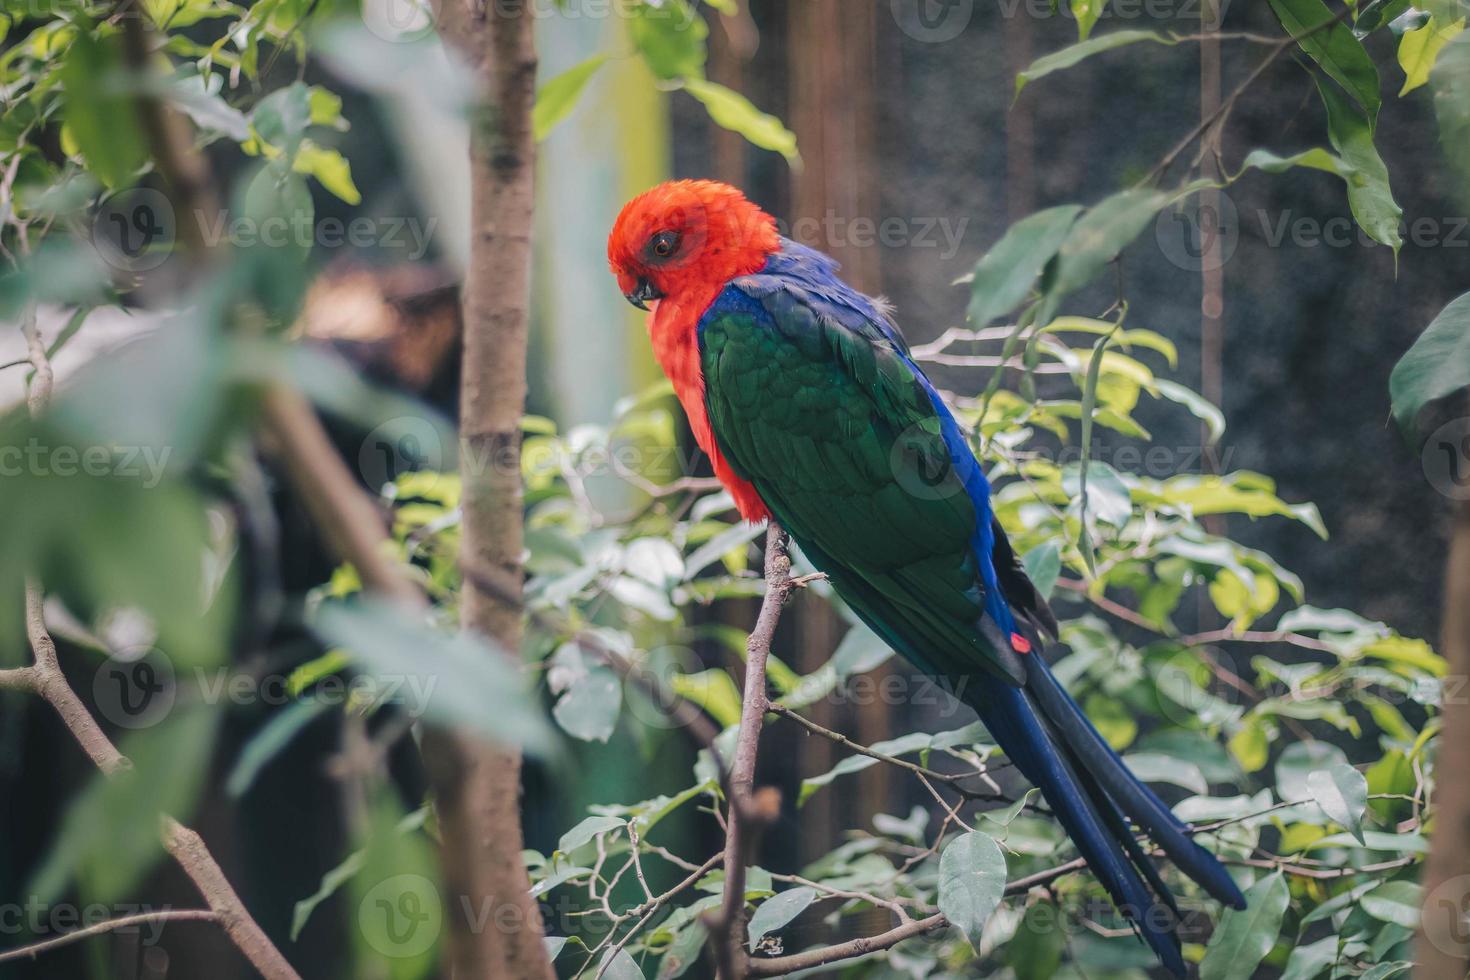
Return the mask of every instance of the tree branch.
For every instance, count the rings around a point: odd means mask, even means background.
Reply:
[[[214,911],[206,909],[190,910],[163,910],[114,918],[55,937],[12,949],[0,951],[0,962],[35,958],[43,953],[72,944],[87,938],[146,925],[169,922],[218,922],[218,916]]]
[[[296,972],[249,913],[198,834],[166,816],[162,834],[163,843],[206,900],[214,916],[243,955],[268,980],[301,980]],[[60,668],[56,648],[45,623],[43,594],[38,583],[28,580],[25,595],[27,637],[34,655],[33,666],[6,673],[13,686],[35,692],[52,706],[83,750],[105,776],[111,776],[131,765],[102,730],[70,686]],[[52,369],[31,309],[23,319],[22,326],[34,372],[27,402],[33,416],[41,415],[48,406],[54,382]]]
[[[711,938],[721,977],[731,980],[744,976],[746,931],[744,922],[746,865],[763,820],[751,801],[759,742],[764,716],[770,705],[766,689],[766,667],[774,634],[784,604],[792,591],[790,558],[787,552],[787,534],[772,520],[766,534],[764,567],[766,590],[755,625],[748,638],[741,718],[728,781],[729,809],[724,853],[725,883],[721,908],[711,918]]]

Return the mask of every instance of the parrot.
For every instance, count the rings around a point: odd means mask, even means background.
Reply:
[[[1184,976],[1177,902],[1132,829],[1136,824],[1176,867],[1226,907],[1245,909],[1245,898],[1227,871],[1156,795],[1133,774],[1053,674],[1042,651],[1057,635],[1056,617],[1027,575],[991,507],[989,482],[959,423],[912,355],[885,301],[865,296],[839,278],[837,262],[823,253],[781,236],[774,218],[729,184],[706,179],[664,182],[629,201],[614,221],[607,247],[609,265],[626,300],[647,313],[651,348],[687,417],[693,436],[745,521],[776,520],[852,611],[890,647],[973,708],[1007,759],[1036,787],[1109,897],[1170,972]]]

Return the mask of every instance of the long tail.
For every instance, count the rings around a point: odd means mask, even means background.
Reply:
[[[1221,864],[1188,836],[1185,827],[1154,794],[1131,773],[1052,674],[1039,653],[1027,656],[1028,681],[1020,688],[989,683],[968,685],[964,693],[1004,752],[1038,788],[1113,901],[1171,972],[1180,977],[1186,973],[1176,932],[1177,906],[1167,886],[1129,829],[1128,820],[1139,825],[1179,869],[1222,903],[1243,910],[1246,900]]]

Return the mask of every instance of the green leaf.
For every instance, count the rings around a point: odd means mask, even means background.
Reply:
[[[939,872],[938,899],[939,909],[953,925],[960,929],[973,948],[979,949],[983,928],[1003,897],[1007,874],[1005,857],[999,845],[988,835],[978,831],[965,834],[951,841],[941,853]]]
[[[1363,774],[1348,764],[1337,763],[1328,769],[1315,771],[1309,774],[1307,780],[1308,786],[1322,811],[1334,822],[1345,828],[1363,843],[1362,821],[1367,805],[1367,782]]]
[[[1292,950],[1279,980],[1312,980],[1337,960],[1339,940],[1336,935],[1330,935],[1318,941],[1307,945],[1299,945]]]
[[[1223,412],[1201,395],[1186,387],[1171,380],[1159,378],[1154,381],[1155,389],[1160,396],[1183,406],[1206,424],[1210,446],[1216,444],[1224,433],[1226,424]]]
[[[1282,874],[1277,872],[1259,880],[1246,891],[1247,908],[1243,911],[1231,908],[1225,910],[1208,945],[1199,970],[1200,980],[1248,980],[1276,942],[1290,898],[1290,891]]]
[[[66,94],[63,116],[65,127],[89,169],[110,189],[125,185],[146,161],[147,151],[139,125],[136,103],[123,79],[124,63],[121,48],[121,33],[98,40],[84,22],[79,25],[60,70],[60,78]]]
[[[1123,30],[1109,33],[1095,38],[1087,39],[1056,52],[1041,57],[1017,75],[1015,83],[1015,96],[1019,94],[1028,83],[1057,71],[1071,67],[1092,55],[1143,41],[1171,45],[1175,43],[1171,38],[1153,31],[1135,30]]]
[[[684,89],[703,104],[712,121],[723,128],[738,133],[755,146],[781,153],[788,161],[797,162],[799,155],[795,135],[776,117],[760,111],[744,96],[724,86],[695,76],[684,80]]]
[[[379,786],[370,801],[366,840],[360,840],[361,867],[348,880],[352,926],[349,932],[357,948],[358,963],[383,963],[382,975],[390,980],[423,980],[433,969],[438,958],[438,939],[445,926],[446,901],[438,880],[439,872],[434,847],[428,835],[413,824],[418,814],[405,814],[392,786]]]
[[[246,142],[250,137],[248,120],[239,110],[225,102],[219,93],[223,85],[223,76],[211,73],[206,75],[186,75],[171,79],[164,91],[164,96],[169,103],[187,114],[198,126],[207,131],[222,133],[236,142]]]
[[[288,158],[294,157],[306,130],[312,123],[311,91],[304,83],[297,82],[271,93],[258,104],[252,114],[251,121],[256,132],[263,141],[282,150]]]
[[[749,947],[754,951],[765,936],[782,928],[803,912],[817,897],[816,889],[808,887],[798,887],[779,893],[763,902],[752,915],[749,925]]]
[[[293,170],[316,178],[323,187],[347,204],[356,205],[361,203],[361,195],[353,180],[349,162],[336,150],[321,147],[309,141],[303,141],[293,163]]]
[[[1408,928],[1417,928],[1423,900],[1423,888],[1416,883],[1408,881],[1390,881],[1362,896],[1358,906],[1370,916],[1381,921],[1389,922]]]
[[[1124,762],[1135,777],[1146,783],[1167,783],[1185,788],[1198,795],[1208,794],[1208,784],[1198,765],[1162,753],[1134,752],[1124,757]]]
[[[556,852],[567,856],[583,845],[588,843],[601,834],[624,827],[627,823],[624,819],[608,815],[594,815],[584,819],[560,836]]]
[[[350,602],[325,602],[317,612],[312,629],[322,640],[351,652],[359,671],[376,679],[384,692],[395,691],[408,709],[441,726],[464,726],[499,744],[518,744],[530,752],[545,752],[553,743],[553,736],[519,670],[506,653],[467,633],[448,634],[429,627],[418,614],[387,601],[363,598]]]
[[[1470,385],[1470,292],[1454,299],[1440,312],[1393,369],[1389,382],[1392,411],[1400,427],[1409,432],[1422,408],[1431,401],[1449,395]]]
[[[654,75],[663,80],[685,79],[702,77],[707,55],[706,46],[708,27],[703,18],[684,0],[670,0],[657,4],[645,0],[634,7],[628,25],[631,40]]]
[[[1079,41],[1086,41],[1102,12],[1106,0],[1069,0],[1071,12],[1076,17]]]
[[[312,721],[327,710],[329,704],[325,699],[308,698],[295,701],[282,710],[276,712],[271,718],[243,747],[225,785],[227,795],[237,799],[246,793],[261,770],[278,754]]]
[[[533,113],[534,138],[539,142],[545,139],[556,125],[572,111],[585,87],[595,73],[606,61],[606,55],[596,55],[556,76],[538,90]]]
[[[1315,799],[1315,794],[1309,780],[1312,773],[1318,770],[1347,764],[1345,755],[1341,749],[1322,741],[1294,742],[1285,749],[1276,763],[1275,774],[1277,793],[1282,801],[1309,801]]]
[[[1430,76],[1430,83],[1434,93],[1434,106],[1439,129],[1443,156],[1460,178],[1462,196],[1470,192],[1470,154],[1466,154],[1463,148],[1470,144],[1470,33],[1462,32],[1441,51]]]
[[[1028,906],[1011,940],[1005,945],[1004,952],[1006,962],[1014,972],[1017,980],[1049,980],[1059,968],[1067,937],[1066,924],[1063,920],[1063,913],[1057,904],[1048,900],[1042,900]]]
[[[1366,111],[1370,134],[1381,104],[1378,72],[1371,58],[1349,25],[1328,8],[1321,0],[1268,0],[1280,23],[1297,41],[1302,50],[1351,95]]]
[[[680,929],[674,939],[669,945],[660,963],[655,980],[678,980],[698,961],[708,938],[708,931],[702,922],[695,920]]]
[[[1024,570],[1041,596],[1047,600],[1051,597],[1061,570],[1061,559],[1059,545],[1054,541],[1046,541],[1026,553],[1022,560]]]
[[[161,814],[188,821],[203,788],[221,714],[206,707],[179,708],[163,722],[132,733],[117,746],[133,765],[110,776],[97,775],[64,812],[54,843],[27,888],[36,901],[46,905],[60,898],[75,874],[88,899],[106,904],[124,899],[164,851],[160,840]]]
[[[1391,247],[1396,255],[1402,243],[1399,226],[1402,211],[1393,198],[1387,169],[1374,145],[1372,119],[1343,97],[1339,90],[1317,78],[1317,87],[1326,108],[1330,141],[1341,157],[1355,171],[1347,179],[1347,192],[1350,207],[1357,223],[1374,240]]]
[[[1256,169],[1269,173],[1281,173],[1297,167],[1319,170],[1346,178],[1354,172],[1342,159],[1322,148],[1316,147],[1284,158],[1269,150],[1259,148],[1252,151],[1243,162],[1241,170]]]
[[[645,975],[626,948],[608,949],[601,959],[595,974],[606,980],[645,980]]]
[[[979,261],[974,270],[968,316],[975,326],[982,327],[1015,308],[1024,300],[1044,268],[1057,252],[1082,209],[1080,205],[1063,205],[1034,213],[1013,224],[997,243]]]
[[[1407,31],[1401,36],[1398,49],[1398,61],[1405,73],[1405,81],[1399,93],[1400,97],[1427,83],[1441,50],[1463,31],[1466,21],[1463,17],[1451,23],[1444,24],[1431,17],[1425,25],[1415,30]]]
[[[580,740],[607,742],[615,729],[622,705],[622,686],[619,676],[598,658],[588,655],[577,643],[567,643],[558,648],[548,662],[547,681],[552,693],[559,696],[552,712],[557,722],[567,733]]]

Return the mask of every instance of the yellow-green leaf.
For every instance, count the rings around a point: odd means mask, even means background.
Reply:
[[[338,151],[317,146],[309,141],[304,140],[293,163],[293,170],[314,177],[323,187],[348,204],[355,205],[361,203],[361,195],[352,179],[350,164]]]
[[[1405,81],[1399,93],[1400,97],[1427,83],[1431,71],[1442,48],[1465,28],[1466,18],[1461,18],[1449,24],[1441,24],[1432,16],[1421,28],[1403,33],[1398,48],[1398,61],[1405,74]]]
[[[794,164],[799,160],[795,135],[777,118],[761,111],[742,95],[726,87],[704,79],[691,77],[685,80],[684,87],[687,92],[703,103],[712,121],[724,128],[739,133],[755,146],[779,152]]]
[[[586,84],[607,59],[605,55],[597,55],[582,62],[553,78],[538,90],[533,115],[534,138],[539,142],[545,139],[554,127],[568,115],[575,106]]]

